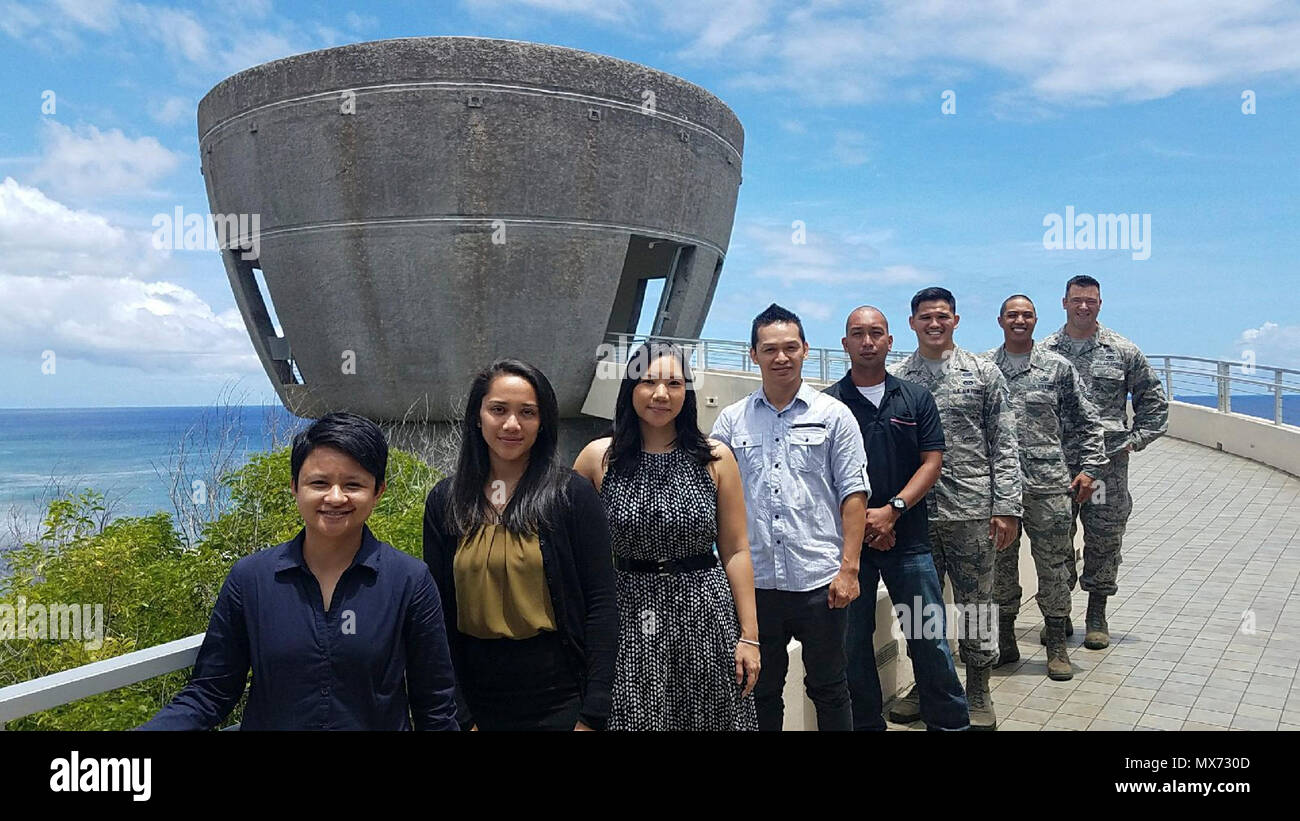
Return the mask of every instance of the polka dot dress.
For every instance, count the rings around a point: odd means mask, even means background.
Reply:
[[[729,731],[757,729],[752,695],[742,700],[735,678],[735,649],[739,634],[735,605],[722,565],[680,573],[617,572],[617,596],[621,627],[609,730]],[[706,468],[678,449],[663,454],[645,453],[630,477],[608,471],[601,487],[609,518],[613,553],[626,558],[648,560],[678,559],[712,551],[717,532],[716,487]]]

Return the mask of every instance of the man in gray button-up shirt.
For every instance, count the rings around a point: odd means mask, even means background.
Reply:
[[[755,692],[760,730],[780,730],[783,722],[783,689],[788,665],[787,644],[796,637],[802,645],[808,695],[816,707],[819,730],[852,730],[845,652],[846,608],[859,594],[858,568],[865,527],[866,498],[870,494],[863,441],[855,419],[847,406],[803,383],[800,373],[808,348],[798,316],[774,304],[753,320],[750,355],[762,373],[762,387],[721,412],[710,435],[733,449],[744,481],[750,546],[754,569],[762,671]]]

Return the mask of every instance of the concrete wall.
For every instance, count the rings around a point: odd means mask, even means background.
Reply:
[[[1287,425],[1278,425],[1266,420],[1234,413],[1223,414],[1211,408],[1175,401],[1170,403],[1168,435],[1257,461],[1295,476],[1300,476],[1300,428]]]
[[[245,261],[241,247],[224,250],[223,260],[254,347],[286,407],[302,416],[343,408],[383,421],[447,421],[475,372],[497,357],[514,356],[534,363],[552,379],[564,418],[577,418],[612,316],[635,311],[627,300],[615,300],[625,276],[667,275],[667,269],[625,271],[629,250],[659,239],[690,249],[675,272],[662,333],[698,336],[728,247],[740,179],[743,132],[735,114],[711,93],[682,79],[630,62],[566,48],[484,38],[432,37],[361,43],[294,56],[242,71],[212,88],[197,109],[201,163],[212,213],[258,215],[258,258]],[[284,337],[276,337],[251,271],[260,268]]]

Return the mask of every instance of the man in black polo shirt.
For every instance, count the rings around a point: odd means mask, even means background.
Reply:
[[[863,306],[850,313],[842,346],[852,361],[850,372],[824,391],[849,406],[863,434],[873,495],[869,503],[865,541],[860,560],[859,581],[863,595],[850,605],[847,641],[849,681],[855,730],[885,730],[880,685],[874,657],[875,591],[882,577],[899,617],[915,675],[922,719],[930,730],[964,730],[969,728],[968,705],[956,672],[948,641],[941,585],[932,558],[925,498],[939,477],[945,441],[935,400],[923,386],[886,374],[886,358],[893,344],[885,316],[875,307]]]

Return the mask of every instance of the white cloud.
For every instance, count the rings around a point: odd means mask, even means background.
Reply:
[[[1256,365],[1268,365],[1293,368],[1300,367],[1300,325],[1283,325],[1267,320],[1260,327],[1243,330],[1235,343],[1240,354],[1252,350]]]
[[[188,118],[196,118],[196,104],[188,98],[179,96],[171,96],[163,100],[151,102],[149,106],[149,115],[155,121],[165,125],[174,125]]]
[[[870,4],[811,2],[791,7],[760,0],[733,2],[724,13],[697,0],[656,0],[657,25],[687,38],[678,55],[702,62],[723,62],[732,69],[731,85],[763,91],[789,91],[811,105],[857,103],[933,90],[937,106],[939,89],[960,87],[972,68],[990,70],[1005,78],[1008,88],[992,93],[993,104],[1004,110],[1022,105],[1025,117],[1043,116],[1042,106],[1091,104],[1158,99],[1184,90],[1252,80],[1274,74],[1300,76],[1300,7],[1285,0],[1243,0],[1229,4],[1208,0],[1189,0],[1177,3],[1135,3],[1130,0],[1099,0],[1081,5],[1073,0],[1004,0],[992,3],[970,3],[965,0],[884,0]],[[644,29],[649,24],[644,15],[629,24]]]
[[[131,232],[92,212],[71,209],[38,190],[7,178],[0,185],[0,346],[11,352],[36,355],[45,350],[54,350],[56,357],[135,367],[148,371],[167,371],[210,375],[260,372],[260,367],[236,308],[217,312],[195,293],[177,284],[157,279],[171,256],[152,249],[149,232]]]
[[[265,31],[248,32],[248,33],[232,42],[224,44],[216,58],[217,66],[223,71],[234,73],[266,62],[311,50],[314,46],[307,46],[285,36]],[[333,44],[332,38],[322,35],[323,41]]]
[[[0,30],[16,39],[23,38],[40,26],[42,22],[40,16],[27,6],[11,2],[0,5]]]
[[[752,244],[761,261],[751,275],[756,278],[780,281],[783,287],[807,283],[834,286],[844,285],[878,287],[921,283],[934,279],[933,275],[912,265],[898,264],[881,266],[874,263],[875,249],[860,242],[852,242],[838,236],[811,230],[805,230],[802,243],[795,241],[795,230],[759,224],[750,224],[744,227],[745,245]]]
[[[118,8],[116,0],[54,0],[54,6],[61,12],[78,25],[100,32],[108,32],[117,25]]]
[[[43,155],[33,174],[33,180],[62,195],[140,194],[148,192],[150,186],[170,173],[180,164],[181,156],[162,146],[154,137],[129,138],[116,128],[103,132],[93,126],[82,126],[75,130],[52,120],[45,120],[43,138]]]
[[[558,14],[575,15],[590,21],[613,23],[632,22],[635,18],[631,4],[623,0],[468,0],[467,5],[487,13],[505,13],[508,6],[521,6],[540,11]]]
[[[797,300],[791,308],[803,321],[814,320],[826,320],[831,318],[833,312],[831,306],[827,303],[809,300]]]
[[[102,216],[82,210],[74,210],[48,197],[39,189],[22,185],[12,178],[6,178],[0,185],[0,274],[13,276],[34,274],[60,276],[75,275],[147,275],[159,269],[169,256],[152,249],[149,232],[130,232],[112,224]]]
[[[832,149],[832,155],[836,161],[843,165],[852,167],[866,164],[870,158],[867,148],[867,142],[866,135],[856,131],[842,130],[835,133]]]
[[[354,31],[363,31],[375,28],[379,25],[379,19],[370,15],[362,15],[355,12],[348,12],[344,17],[344,23],[347,28]]]
[[[53,277],[0,275],[0,345],[13,352],[53,351],[57,358],[79,359],[99,364],[135,367],[150,372],[205,373],[257,373],[261,369],[236,308],[217,313],[192,291],[165,281],[147,282],[127,277],[113,278],[87,276]]]

